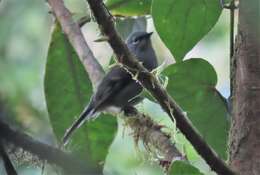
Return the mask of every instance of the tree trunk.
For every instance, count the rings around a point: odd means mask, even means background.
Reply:
[[[230,147],[229,156],[231,168],[233,169],[242,175],[260,175],[260,76],[259,37],[259,0],[240,0],[239,11],[238,33],[236,39],[235,53],[234,58],[235,62],[231,68],[231,73],[233,70],[232,85],[232,97],[233,101],[232,124],[230,134]]]

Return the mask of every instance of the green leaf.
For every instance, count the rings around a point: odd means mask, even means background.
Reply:
[[[210,30],[214,26],[218,19],[220,15],[222,10],[220,5],[219,0],[153,0],[152,7],[152,14],[155,26],[158,33],[161,38],[166,45],[169,49],[175,58],[177,62],[181,61],[187,53],[189,51],[195,46],[197,42],[201,40]]]
[[[183,161],[175,161],[172,165],[169,172],[169,175],[203,175],[198,169],[188,163],[187,163]]]
[[[206,61],[202,59],[191,59],[186,61],[174,64],[167,67],[163,73],[169,78],[167,89],[171,95],[183,109],[185,111],[195,127],[199,130],[204,139],[208,142],[222,158],[226,159],[227,142],[228,130],[229,126],[228,123],[227,114],[228,114],[224,99],[216,89],[217,77],[216,73],[213,67]]]
[[[49,47],[44,84],[46,100],[51,124],[54,132],[59,142],[61,140],[66,130],[73,122],[87,104],[92,94],[92,88],[91,83],[85,71],[74,50],[65,36],[62,32],[60,27],[57,25],[53,31],[51,43]],[[86,123],[76,131],[68,145],[68,149],[84,159],[88,159],[94,169],[102,172],[103,165],[99,164],[104,162],[110,146],[114,138],[115,133],[117,130],[117,122],[115,117],[102,114],[101,116],[94,121]]]
[[[151,4],[152,0],[107,0],[106,3],[107,6],[110,11],[113,15],[126,16],[138,16],[145,15],[150,13]]]

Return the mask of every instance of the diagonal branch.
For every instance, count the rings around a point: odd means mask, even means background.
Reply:
[[[48,1],[57,19],[61,25],[63,30],[80,58],[87,71],[92,83],[96,86],[105,73],[99,64],[97,67],[98,62],[97,62],[87,44],[84,39],[79,27],[73,20],[70,13],[64,5],[63,0],[50,0]],[[166,134],[159,129],[159,126],[156,127],[156,123],[151,120],[146,120],[141,113],[137,112],[137,113],[131,116],[131,122],[128,123],[129,125],[134,131],[138,135],[141,131],[140,139],[144,140],[145,143],[153,145],[156,149],[164,155],[164,161],[171,162],[176,159],[182,159],[182,154],[177,150],[175,146],[171,141],[167,134]],[[100,77],[95,79],[95,76]],[[140,130],[141,126],[144,127]],[[142,118],[139,117],[142,116]]]
[[[92,172],[90,168],[88,168],[87,163],[80,160],[78,158],[71,155],[51,146],[40,142],[35,140],[31,137],[26,134],[19,131],[13,129],[7,124],[0,120],[0,138],[1,143],[5,143],[6,142],[10,143],[16,147],[19,147],[26,151],[30,152],[31,154],[35,155],[40,159],[48,161],[48,163],[52,163],[60,167],[64,170],[69,173],[78,174],[95,174],[95,172]]]
[[[78,55],[85,68],[85,69],[89,75],[92,83],[93,81],[94,88],[95,88],[103,77],[104,73],[104,71],[101,66],[98,62],[93,53],[87,44],[82,33],[78,24],[73,21],[71,13],[65,7],[63,1],[59,0],[49,0],[48,2],[53,9],[55,13],[55,15],[59,21],[65,34],[67,35],[70,42],[74,48]],[[81,23],[82,21],[78,22]]]
[[[210,147],[202,138],[192,125],[181,108],[177,104],[171,97],[167,92],[161,85],[155,76],[144,68],[130,52],[126,45],[120,37],[114,27],[113,18],[105,6],[102,0],[88,0],[89,4],[94,16],[102,31],[107,37],[110,45],[114,51],[117,57],[118,61],[124,65],[130,73],[134,75],[138,75],[138,80],[155,98],[164,110],[166,112],[167,112],[172,121],[176,121],[176,125],[191,143],[197,151],[205,160],[213,170],[220,174],[231,175],[235,174],[228,167],[216,154]]]

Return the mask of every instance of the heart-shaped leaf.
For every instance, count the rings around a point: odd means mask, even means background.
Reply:
[[[158,33],[161,38],[166,45],[169,49],[175,58],[177,62],[181,61],[183,59],[187,52],[191,50],[196,44],[199,41],[205,36],[216,23],[221,13],[222,9],[219,0],[153,0],[152,7],[152,14],[155,26]]]
[[[217,76],[215,71],[213,67],[206,61],[202,59],[191,59],[186,61],[174,64],[167,67],[164,71],[164,75],[168,76],[169,80],[167,88],[168,91],[171,95],[183,109],[185,111],[195,127],[199,130],[204,139],[209,143],[222,158],[226,158],[227,143],[228,129],[229,128],[227,115],[228,113],[224,98],[220,94],[215,88],[217,81]]]

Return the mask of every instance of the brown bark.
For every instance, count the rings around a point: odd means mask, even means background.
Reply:
[[[237,34],[235,53],[234,57],[235,63],[232,68],[234,77],[232,77],[233,107],[232,125],[230,135],[230,164],[233,169],[243,175],[260,175],[260,68],[259,45],[259,0],[240,0],[239,13],[238,36]]]

